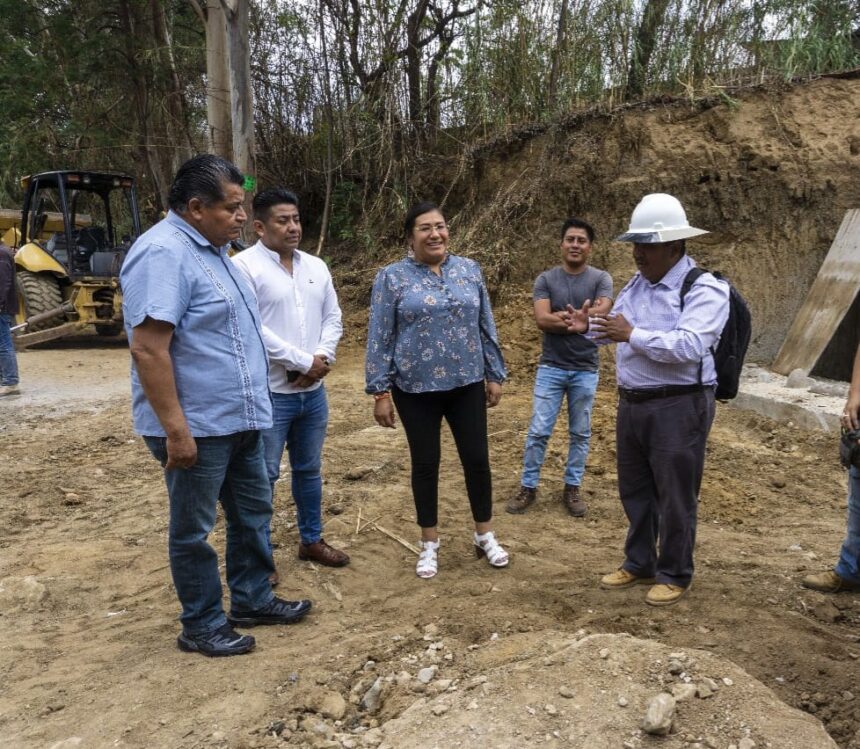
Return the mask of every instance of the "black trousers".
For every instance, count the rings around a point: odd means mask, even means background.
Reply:
[[[413,394],[392,387],[392,397],[403,424],[410,449],[412,467],[411,482],[418,523],[421,528],[435,527],[438,523],[438,481],[441,452],[441,424],[443,418],[447,421],[453,435],[463,469],[469,502],[474,522],[488,522],[492,516],[492,491],[488,452],[485,389],[483,381],[451,390]]]
[[[714,390],[706,387],[703,391],[635,403],[619,400],[617,419],[617,467],[620,497],[629,522],[623,568],[640,577],[656,577],[657,582],[687,587],[692,579],[698,498],[703,473],[706,443],[715,412]]]

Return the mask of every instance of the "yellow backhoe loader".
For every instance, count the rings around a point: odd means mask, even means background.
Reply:
[[[4,242],[15,248],[16,280],[19,297],[19,314],[13,329],[17,348],[69,335],[87,326],[93,326],[99,335],[114,336],[122,332],[122,299],[118,276],[125,254],[140,233],[140,222],[134,179],[128,175],[83,171],[56,171],[25,177],[22,182],[26,195],[22,212],[0,211],[0,231]]]

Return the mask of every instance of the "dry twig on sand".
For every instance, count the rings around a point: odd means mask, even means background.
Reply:
[[[416,556],[420,554],[420,550],[417,547],[383,527],[371,521],[371,523],[375,529],[396,541],[414,553]]]

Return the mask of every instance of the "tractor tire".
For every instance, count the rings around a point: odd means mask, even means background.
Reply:
[[[52,275],[21,270],[16,272],[16,281],[19,298],[21,300],[25,319],[61,306],[63,302],[61,289],[57,281]],[[27,332],[34,332],[48,329],[57,326],[65,319],[65,315],[60,312],[56,317],[33,324],[27,328]]]

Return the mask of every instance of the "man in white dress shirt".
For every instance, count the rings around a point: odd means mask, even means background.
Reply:
[[[292,494],[295,502],[300,540],[297,557],[329,566],[344,566],[350,561],[347,554],[327,544],[322,537],[321,502],[322,498],[321,455],[328,419],[328,405],[323,381],[335,359],[336,347],[342,334],[341,312],[329,270],[322,260],[298,249],[302,234],[298,200],[294,194],[284,188],[274,188],[257,193],[253,201],[253,227],[260,241],[232,258],[234,263],[248,281],[256,294],[263,325],[263,336],[269,359],[269,383],[273,404],[273,427],[263,432],[266,465],[273,495],[285,446],[289,454]]]

